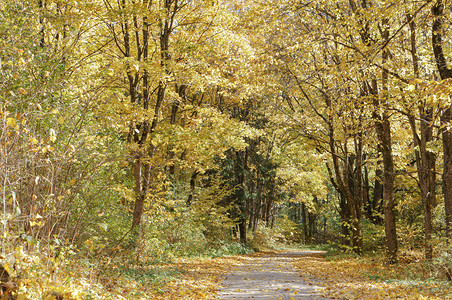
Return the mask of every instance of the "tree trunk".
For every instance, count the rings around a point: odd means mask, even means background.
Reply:
[[[307,244],[309,243],[308,234],[307,214],[307,212],[306,207],[304,203],[301,203],[301,209],[302,219],[304,238],[305,244]]]
[[[246,222],[246,218],[242,218],[238,226],[239,226],[240,243],[244,246],[246,246],[247,242],[247,233]]]
[[[265,216],[266,226],[267,228],[271,226],[272,213],[273,201],[272,195],[271,194],[266,196],[266,205]]]
[[[308,234],[309,244],[313,243],[316,231],[315,223],[316,221],[316,217],[313,213],[309,212],[308,215]]]
[[[419,107],[421,123],[420,138],[417,133],[415,119],[414,115],[408,115],[414,138],[414,144],[420,150],[415,150],[416,165],[419,181],[419,187],[421,192],[421,196],[423,208],[424,220],[425,248],[425,255],[426,259],[432,259],[432,250],[433,252],[431,241],[433,229],[432,224],[432,208],[436,200],[436,179],[435,164],[436,158],[435,154],[427,150],[427,142],[432,140],[432,127],[427,124],[431,121],[431,117],[430,113],[425,114],[425,107]],[[432,113],[431,109],[428,110]]]
[[[355,205],[354,209],[356,212],[356,217],[354,221],[354,226],[355,234],[353,235],[354,239],[353,245],[356,253],[362,256],[364,247],[363,242],[361,227],[362,216],[362,212],[364,193],[363,189],[362,166],[363,147],[362,143],[363,135],[363,130],[361,124],[361,118],[358,133],[354,140],[355,144],[356,161],[355,176]]]
[[[128,136],[134,136],[134,140],[139,146],[138,161],[145,157],[145,163],[141,163],[143,168],[142,177],[140,181],[136,176],[141,172],[136,171],[137,166],[134,166],[135,182],[136,186],[135,188],[136,196],[133,216],[132,229],[140,225],[144,209],[144,203],[147,197],[150,183],[150,176],[151,166],[149,161],[154,155],[156,148],[151,144],[147,145],[147,138],[155,131],[158,126],[160,113],[165,97],[167,86],[166,81],[160,80],[157,90],[152,120],[152,122],[146,121],[131,127],[131,132]],[[161,28],[159,37],[160,47],[160,64],[163,69],[169,75],[168,63],[171,58],[169,52],[169,38],[172,31],[174,18],[179,8],[177,2],[165,1],[166,15],[161,24]],[[146,61],[148,57],[149,40],[149,31],[147,17],[143,17],[142,35],[143,39],[143,43],[141,44],[138,36],[138,27],[135,21],[136,33],[137,61]],[[141,78],[142,82],[142,94],[138,96],[138,102],[144,110],[150,110],[149,73],[145,70]],[[128,74],[129,82],[132,90],[130,90],[132,104],[136,101],[132,95],[136,93],[135,89],[138,85],[140,79],[137,72],[132,82],[132,75]],[[124,26],[124,40],[130,50],[130,35],[127,30],[128,24],[126,19]],[[147,1],[144,1],[143,6],[147,7]],[[125,5],[125,0],[122,4]]]
[[[450,246],[452,243],[452,133],[449,128],[452,121],[452,114],[451,107],[447,107],[443,112],[440,119],[442,131],[443,153],[443,193],[445,205],[446,221],[446,237]],[[432,46],[438,71],[442,80],[452,78],[452,69],[448,68],[446,59],[443,50],[443,44],[442,39],[443,31],[444,5],[442,0],[437,0],[432,8],[432,12],[435,18],[432,27]],[[448,271],[449,277],[452,276],[450,268]],[[452,254],[452,249],[449,245],[449,252]]]
[[[186,202],[187,206],[190,206],[192,203],[195,190],[195,187],[196,179],[199,173],[197,172],[199,171],[194,171],[191,176],[190,179],[190,193],[188,197]]]
[[[372,215],[372,220],[374,224],[379,224],[380,226],[383,222],[383,218],[382,220],[381,214],[383,214],[383,208],[382,210],[383,204],[382,205],[383,199],[383,170],[379,167],[380,163],[378,161],[377,163],[377,167],[375,171],[374,194],[373,192],[372,210],[373,214]],[[380,149],[379,154],[382,153]]]
[[[262,187],[263,185],[260,178],[260,172],[258,172],[258,175],[256,181],[256,198],[255,209],[254,207],[255,214],[253,222],[252,231],[254,233],[256,232],[259,221],[259,220],[262,216]]]
[[[369,192],[370,188],[369,181],[368,168],[364,166],[364,173],[363,192],[363,200],[365,213],[367,220],[372,221],[373,209],[372,203],[370,199]]]
[[[383,189],[384,213],[385,219],[385,230],[387,254],[389,263],[395,263],[397,260],[397,253],[398,249],[396,227],[396,219],[394,209],[395,209],[394,188],[394,166],[392,152],[392,147],[390,129],[390,124],[387,116],[383,116],[381,138],[383,153],[383,162],[384,166]]]
[[[391,129],[388,111],[388,82],[389,74],[385,67],[382,72],[382,90],[379,94],[376,78],[372,80],[372,85],[367,87],[373,96],[373,101],[374,111],[373,116],[375,123],[378,138],[380,143],[379,148],[382,154],[383,170],[383,178],[382,182],[383,188],[383,195],[384,217],[386,244],[386,250],[387,260],[390,264],[397,262],[397,254],[398,248],[396,226],[394,190],[394,165],[392,152]],[[384,42],[388,42],[389,36],[388,20],[384,19],[382,23],[383,30],[382,37]],[[385,66],[389,57],[389,50],[383,49],[382,56],[383,66]],[[383,107],[383,112],[379,113],[380,108]]]
[[[255,195],[255,189],[256,191],[255,185],[257,184],[256,181],[254,182],[248,183],[249,187],[249,194],[250,196],[248,200],[247,198],[246,205],[246,209],[248,213],[248,230],[252,230],[255,216],[255,207],[257,200],[254,195]]]
[[[343,168],[340,168],[339,161],[339,156],[336,150],[336,141],[334,135],[335,128],[334,127],[333,117],[329,116],[327,120],[330,152],[332,156],[334,170],[335,180],[332,180],[336,189],[339,193],[341,197],[341,208],[342,228],[344,236],[344,242],[346,242],[346,238],[350,237],[353,247],[353,251],[359,254],[362,252],[359,241],[361,238],[360,225],[358,219],[358,214],[356,210],[356,202],[353,193],[354,180],[353,171],[351,166],[354,159],[349,154],[347,148],[347,141],[343,144],[344,151]],[[332,104],[330,99],[326,95],[325,102],[327,107],[331,107]],[[334,174],[330,174],[331,178]],[[328,167],[328,171],[331,172]]]
[[[419,181],[419,185],[423,207],[424,219],[425,247],[425,259],[432,259],[433,251],[431,242],[433,229],[432,224],[432,207],[436,201],[436,177],[435,166],[436,158],[435,154],[427,150],[427,143],[433,140],[433,127],[430,126],[433,119],[433,110],[427,107],[425,102],[419,104],[420,130],[420,138],[417,133],[416,124],[414,115],[409,115],[409,119],[413,134],[415,146],[420,150],[415,150],[416,164]],[[419,66],[418,61],[416,43],[416,34],[414,21],[412,16],[408,14],[407,18],[410,23],[411,54],[414,74],[415,78],[420,78]]]
[[[247,242],[247,210],[246,187],[246,178],[245,173],[247,165],[247,148],[243,151],[235,151],[236,164],[235,165],[236,183],[237,189],[235,195],[235,199],[238,210],[238,222],[240,239],[240,243],[245,246]]]
[[[442,133],[443,145],[443,158],[444,162],[443,179],[443,191],[445,204],[446,224],[446,236],[450,245],[452,245],[452,133],[450,130],[444,129]],[[441,122],[444,124],[450,124],[452,120],[452,112],[451,108],[447,108],[443,113],[441,117]]]
[[[385,108],[383,113],[382,113],[377,132],[382,146],[383,166],[383,197],[384,207],[386,243],[388,262],[393,263],[397,262],[397,254],[398,248],[396,226],[394,190],[394,165],[392,152],[391,129],[388,112],[388,79],[389,75],[387,70],[385,68],[382,72],[382,99],[385,100],[383,104]],[[388,43],[389,37],[388,19],[384,19],[382,25],[384,29],[383,34],[383,40]],[[389,57],[389,51],[385,48],[382,54],[383,66],[385,66]]]
[[[181,103],[177,98],[173,103],[171,109],[170,122],[171,126],[177,123],[177,116]],[[168,159],[170,163],[167,169],[169,174],[169,175],[174,176],[175,174],[175,164],[174,160],[175,154],[173,150],[169,145],[167,151],[168,155]],[[175,84],[175,91],[179,96],[182,99],[183,103],[186,103],[186,93],[187,85],[181,85]]]
[[[45,20],[43,16],[44,15],[45,5],[45,1],[43,0],[38,0],[38,5],[40,17],[39,18],[40,27],[39,32],[39,36],[40,36],[39,40],[39,44],[41,48],[44,48],[46,46],[45,41]]]

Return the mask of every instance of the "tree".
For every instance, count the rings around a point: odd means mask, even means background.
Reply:
[[[450,107],[446,107],[441,116],[443,151],[443,162],[444,166],[443,171],[443,190],[446,214],[446,234],[448,241],[452,240],[452,132],[449,130],[448,125],[452,120],[452,111]],[[432,8],[432,12],[435,18],[432,25],[432,46],[438,71],[442,80],[452,78],[452,69],[448,68],[443,49],[443,32],[444,6],[443,1],[439,0],[434,3]]]
[[[443,193],[445,206],[446,222],[446,238],[449,244],[449,253],[452,252],[451,242],[452,240],[452,132],[449,126],[452,120],[452,108],[447,105],[442,113],[440,121],[441,121],[443,149]],[[452,78],[452,69],[447,66],[447,62],[443,50],[443,32],[444,6],[443,1],[439,0],[434,3],[432,9],[432,13],[435,18],[432,25],[432,46],[437,68],[442,80],[446,80]],[[452,278],[451,271],[448,267],[447,271],[449,280]]]
[[[433,108],[424,100],[419,99],[418,107],[419,115],[420,131],[418,135],[415,113],[411,112],[407,115],[412,129],[414,142],[417,149],[415,151],[416,161],[416,165],[418,173],[418,182],[421,193],[423,206],[424,218],[425,244],[425,257],[432,260],[432,234],[433,230],[432,221],[432,209],[436,202],[436,154],[427,149],[427,145],[433,141],[433,126],[431,126],[433,122]],[[408,13],[406,21],[409,21],[410,35],[410,41],[413,72],[416,79],[421,79],[420,73],[416,33],[416,25],[413,16]]]

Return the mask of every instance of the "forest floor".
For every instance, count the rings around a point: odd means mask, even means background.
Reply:
[[[154,298],[165,299],[300,299],[452,299],[452,285],[448,282],[431,279],[427,280],[414,279],[406,272],[415,272],[417,267],[413,265],[408,266],[403,263],[393,266],[387,266],[382,258],[340,256],[324,259],[324,251],[302,250],[286,250],[284,251],[268,251],[239,256],[205,259],[178,259],[172,266],[185,270],[181,278],[167,283]]]
[[[145,270],[141,270],[139,276],[131,277],[119,276],[112,285],[112,294],[117,296],[108,299],[252,299],[401,299],[452,299],[452,283],[428,277],[428,273],[422,274],[426,269],[425,263],[421,261],[402,261],[398,264],[390,266],[386,264],[383,256],[371,256],[359,257],[347,254],[324,255],[324,251],[292,249],[293,250],[259,252],[247,255],[211,258],[177,258],[171,263],[147,266]],[[162,274],[162,279],[157,280],[156,274]],[[151,281],[143,280],[147,277],[155,279]]]

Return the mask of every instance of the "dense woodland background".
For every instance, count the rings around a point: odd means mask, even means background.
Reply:
[[[283,242],[295,244],[327,243],[358,254],[383,253],[391,265],[403,259],[425,260],[431,278],[451,279],[452,197],[452,133],[451,129],[452,49],[452,2],[444,0],[408,0],[402,1],[366,0],[311,1],[171,0],[3,0],[0,4],[0,110],[1,262],[5,269],[19,277],[53,278],[52,267],[74,258],[90,272],[100,272],[115,262],[143,265],[170,260],[176,256],[217,256],[242,253]],[[47,278],[42,280],[39,291],[28,288],[29,295],[44,293]]]

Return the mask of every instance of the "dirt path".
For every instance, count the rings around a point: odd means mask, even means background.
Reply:
[[[276,299],[280,300],[303,299],[329,299],[322,296],[320,287],[307,282],[303,282],[299,274],[293,267],[293,262],[302,257],[323,255],[322,251],[292,251],[287,251],[272,253],[264,253],[257,256],[247,257],[244,261],[243,265],[232,273],[227,275],[223,283],[223,287],[218,293],[218,299]]]

